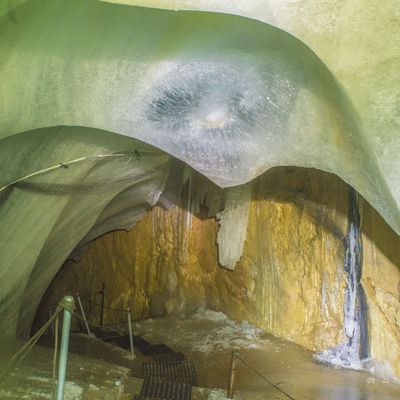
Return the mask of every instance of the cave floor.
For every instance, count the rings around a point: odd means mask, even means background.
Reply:
[[[265,334],[246,323],[236,324],[220,313],[202,310],[189,317],[172,317],[152,319],[134,323],[134,333],[153,343],[164,343],[173,350],[182,352],[196,364],[199,388],[193,390],[192,400],[225,400],[232,350],[237,350],[242,358],[253,368],[297,400],[392,400],[400,398],[400,385],[391,382],[385,378],[362,371],[338,369],[315,363],[312,359],[312,353],[295,344]],[[133,361],[128,351],[83,334],[72,334],[70,344],[70,354],[68,368],[66,400],[132,399],[140,391],[142,374],[142,362],[150,360],[138,352]],[[0,399],[51,399],[51,370],[52,350],[41,346],[35,346],[34,350],[18,368],[0,392]],[[243,400],[285,400],[286,396],[264,381],[239,361],[236,369],[235,398]],[[42,345],[52,346],[53,338],[47,337],[42,340]],[[120,378],[122,382],[121,388],[116,383]]]
[[[68,357],[68,366],[64,400],[112,400],[122,398],[124,385],[130,380],[129,376],[130,370],[120,365],[76,354],[70,353]],[[36,400],[54,399],[54,386],[52,376],[53,349],[44,346],[35,345],[22,362],[10,372],[7,378],[0,386],[0,400],[19,400],[23,399]],[[0,367],[3,368],[6,364],[4,360],[0,360]],[[47,338],[48,345],[54,341]],[[17,343],[16,348],[22,345]]]
[[[172,317],[149,320],[135,325],[135,332],[152,343],[164,343],[174,350],[184,352],[188,359],[196,363],[199,387],[227,389],[232,349],[238,350],[241,357],[252,367],[297,400],[392,400],[400,398],[400,385],[391,382],[386,378],[376,376],[364,371],[338,369],[315,363],[312,359],[312,352],[290,342],[276,338],[258,331],[246,323],[236,324],[226,318],[223,314],[203,310],[189,318],[178,318]],[[235,398],[256,400],[260,399],[281,400],[288,398],[271,386],[239,361],[236,369]],[[226,397],[213,394],[208,399],[218,399]]]

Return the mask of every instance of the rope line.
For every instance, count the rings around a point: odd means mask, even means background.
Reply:
[[[266,382],[286,396],[288,398],[292,400],[297,400],[277,385],[272,382],[263,376],[263,375],[253,368],[245,361],[240,357],[238,352],[234,352],[235,357],[241,361],[249,370],[253,372]]]
[[[97,303],[92,301],[93,300],[85,299],[87,302],[98,307],[113,311],[115,311],[127,313],[127,309],[116,308],[103,305]]]
[[[110,327],[117,326],[127,323],[127,321],[121,321],[116,323],[104,325],[98,324],[94,322],[87,319],[86,318],[86,322],[91,325],[98,328]],[[75,312],[72,312],[72,316],[73,315],[83,322],[85,322],[85,319],[80,315]]]
[[[0,376],[0,384],[2,384],[7,378],[10,373],[27,355],[31,351],[33,347],[41,337],[64,308],[65,304],[61,301],[55,312],[52,316],[36,333],[29,341],[24,344],[18,352],[14,354],[7,366]]]

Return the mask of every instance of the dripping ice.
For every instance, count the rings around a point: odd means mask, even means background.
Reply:
[[[316,360],[336,366],[340,367],[360,369],[364,369],[364,365],[369,356],[367,314],[367,305],[365,293],[361,283],[362,271],[362,247],[361,224],[359,205],[360,201],[356,192],[352,189],[350,194],[349,217],[349,226],[345,241],[345,252],[344,269],[346,276],[346,284],[344,306],[344,327],[343,327],[345,338],[344,342],[333,348],[321,352],[315,355]]]

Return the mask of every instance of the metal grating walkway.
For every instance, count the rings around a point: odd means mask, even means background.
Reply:
[[[178,400],[191,400],[191,391],[192,387],[191,384],[185,383],[164,381],[153,377],[144,379],[140,395],[140,397],[144,398],[148,397],[157,399]]]
[[[134,400],[168,400],[170,399],[162,398],[158,398],[150,397],[144,396],[146,397],[139,395],[135,395],[133,399]]]
[[[143,376],[146,378],[150,377],[154,377],[161,380],[163,379],[168,381],[188,383],[195,385],[197,384],[197,375],[195,365],[194,363],[186,361],[179,361],[177,362],[158,362],[160,363],[149,362],[143,363]]]
[[[155,362],[167,362],[184,361],[186,360],[186,356],[182,353],[178,352],[169,352],[167,353],[161,353],[153,354],[152,357]]]

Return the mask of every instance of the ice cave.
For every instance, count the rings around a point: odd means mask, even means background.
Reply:
[[[260,400],[395,400],[400,396],[400,0],[51,0],[0,0],[0,400],[38,399],[73,400],[221,400],[225,399]]]

